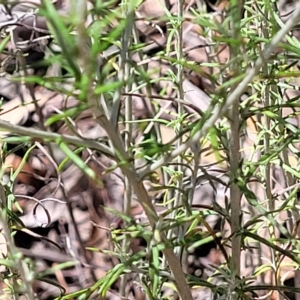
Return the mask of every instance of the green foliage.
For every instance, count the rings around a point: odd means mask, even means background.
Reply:
[[[45,131],[36,131],[28,128],[21,132],[19,127],[0,123],[2,130],[10,130],[11,135],[2,138],[1,169],[2,179],[6,171],[3,162],[8,154],[5,143],[14,143],[27,149],[22,161],[16,171],[9,174],[9,182],[1,180],[0,235],[4,236],[9,250],[0,260],[7,271],[2,277],[8,295],[17,300],[23,293],[33,300],[33,280],[45,281],[59,288],[62,294],[55,299],[92,299],[97,296],[105,298],[115,282],[120,281],[120,296],[126,297],[125,289],[130,274],[134,274],[148,299],[163,299],[164,291],[168,288],[185,300],[192,299],[190,291],[194,288],[208,289],[214,299],[251,299],[250,293],[275,290],[282,294],[289,289],[283,285],[281,270],[283,258],[289,258],[293,269],[299,268],[299,209],[296,184],[300,178],[298,141],[299,129],[288,120],[299,117],[299,96],[288,98],[286,93],[299,89],[299,72],[297,68],[300,44],[297,38],[282,30],[290,25],[281,20],[273,0],[247,1],[231,1],[224,11],[224,19],[219,21],[201,9],[191,8],[189,18],[209,42],[210,56],[206,62],[191,61],[183,48],[183,28],[186,17],[183,11],[183,1],[178,1],[178,11],[174,15],[160,0],[165,16],[158,21],[164,21],[167,28],[166,45],[151,57],[147,57],[143,51],[153,42],[141,42],[138,37],[134,14],[143,2],[139,1],[94,1],[91,10],[81,4],[85,1],[70,1],[71,9],[67,16],[61,16],[51,0],[43,0],[39,12],[47,21],[52,40],[42,65],[58,64],[64,75],[46,76],[14,75],[10,80],[30,85],[36,84],[79,100],[77,107],[67,108],[48,118],[42,125],[47,129],[62,122],[70,125],[75,118],[87,109],[91,110],[97,123],[106,131],[107,139],[92,140],[79,136],[75,138]],[[112,164],[102,174],[107,174],[120,167],[125,177],[124,213],[103,208],[123,220],[124,226],[118,229],[110,228],[109,233],[113,249],[108,252],[119,261],[103,278],[99,278],[88,287],[68,294],[58,283],[50,279],[55,272],[74,266],[75,262],[66,262],[38,273],[32,260],[23,257],[22,253],[16,248],[12,237],[15,229],[22,230],[24,226],[13,209],[21,210],[13,194],[13,184],[35,146],[36,138],[46,143],[54,142],[66,157],[58,166],[58,173],[71,161],[101,189],[104,185],[100,177],[80,156],[85,149],[91,149],[112,159]],[[223,264],[212,266],[212,273],[207,281],[183,271],[188,254],[212,242],[216,243],[222,255]],[[206,85],[210,102],[207,108],[185,101],[184,74],[196,74]],[[230,198],[224,196],[224,207],[217,203],[194,205],[193,200],[196,189],[204,180],[208,182],[216,193],[218,184],[231,191]],[[264,246],[272,255],[244,277],[241,264],[243,252],[260,251]],[[150,116],[136,118],[133,113],[133,96],[149,100]],[[132,200],[135,195],[149,220],[140,224],[129,215]],[[279,169],[283,172],[288,190],[277,195],[273,188],[277,183],[272,176]],[[160,68],[147,70],[147,60],[157,61],[169,67],[166,72],[153,76]],[[146,242],[144,249],[133,253],[129,245],[138,237]],[[213,215],[221,219],[221,227],[216,233],[207,220]],[[288,228],[277,219],[282,211],[288,214]],[[259,283],[259,277],[269,275],[276,280],[264,285]],[[11,36],[7,35],[0,43],[0,52],[4,53]],[[171,113],[169,106],[160,107],[160,100],[169,101],[175,107]],[[165,82],[155,96],[151,86]],[[164,211],[159,214],[153,209],[153,202],[158,206],[164,206]],[[264,191],[259,196],[251,187],[253,183]],[[218,57],[222,49],[228,50],[226,59]],[[93,252],[109,253],[102,249],[88,247]],[[210,175],[210,169],[217,170],[218,175]],[[186,107],[194,109],[194,113],[186,112]],[[289,288],[293,292],[300,292],[299,288]],[[170,120],[163,119],[162,113],[166,114]],[[143,183],[151,185],[147,191]],[[162,133],[165,128],[169,130],[167,134]],[[260,235],[263,227],[265,236]]]

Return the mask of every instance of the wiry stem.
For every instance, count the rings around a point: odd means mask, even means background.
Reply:
[[[129,48],[131,44],[131,34],[133,29],[134,21],[134,7],[133,3],[127,3],[124,0],[124,16],[128,21],[127,25],[123,33],[122,40],[122,46],[120,55],[120,59],[118,77],[119,81],[127,82],[132,75],[131,70],[129,63],[130,59],[130,55]],[[131,156],[131,152],[130,150],[132,139],[132,96],[125,96],[125,122],[126,120],[125,129],[126,131],[124,145],[128,155]],[[125,188],[124,203],[123,208],[126,215],[130,216],[131,203],[132,195],[132,191],[131,184],[127,177],[125,179]],[[120,289],[120,296],[126,297],[125,293],[126,289],[127,281],[127,277],[124,273],[121,278]],[[122,245],[122,252],[127,253],[129,249],[130,241],[128,238],[125,238]],[[124,93],[129,93],[131,89],[131,83],[128,83],[124,88]],[[117,97],[119,97],[117,100],[116,105],[120,105],[121,94],[116,92]],[[114,108],[119,112],[120,107]],[[117,118],[118,114],[112,117]],[[119,120],[115,119],[116,123]],[[134,165],[132,162],[132,166]]]
[[[176,51],[178,63],[177,66],[176,82],[178,99],[182,101],[184,96],[183,87],[183,67],[180,62],[182,61],[183,57],[183,45],[182,28],[183,8],[184,0],[178,0],[178,8],[177,17],[178,17],[177,24],[178,28],[176,32],[177,33],[176,46]],[[184,171],[183,166],[183,160],[181,156],[177,157],[178,165],[176,168],[176,172],[178,173],[176,185],[177,189],[175,192],[175,201],[170,203],[170,209],[173,206],[177,207],[183,204],[182,202],[183,196],[181,190],[182,190],[183,180],[182,176]],[[179,237],[180,241],[184,236],[184,228],[183,227],[179,228],[170,229],[168,233],[168,237],[171,238],[174,234]],[[180,119],[184,112],[184,108],[182,103],[178,102],[178,106],[177,113]],[[183,142],[183,137],[181,136],[176,142],[176,147],[179,147]],[[182,128],[181,122],[176,125],[175,131],[181,132]],[[180,247],[176,247],[173,251],[177,254],[182,253],[182,249]],[[172,215],[172,219],[176,218],[177,211],[173,209]]]
[[[241,240],[239,233],[241,226],[240,222],[241,206],[241,192],[239,187],[236,182],[239,175],[240,161],[240,130],[239,107],[239,101],[235,101],[229,110],[230,134],[229,152],[230,172],[230,190],[231,212],[231,225],[232,241],[231,239],[232,255],[230,265],[233,285],[232,285],[229,297],[233,299],[238,299],[238,295],[234,290],[237,284],[238,279],[237,279],[240,274]],[[234,44],[230,46],[230,53],[231,59],[235,63],[232,63],[231,70],[237,77],[242,73],[241,62],[242,64],[242,57],[241,50],[242,40],[240,30],[240,22],[242,17],[243,1],[232,0],[231,3],[231,8],[230,12],[231,22],[230,24],[232,36],[235,42]]]
[[[268,206],[269,211],[274,211],[275,207],[275,200],[272,195],[271,174],[271,164],[267,162],[267,165],[263,166],[264,178],[265,182],[266,198],[268,200],[269,208]],[[270,148],[270,140],[271,120],[269,116],[265,115],[263,118],[264,122],[264,127],[265,131],[264,136],[264,148],[265,154],[270,153],[271,149]],[[272,86],[268,85],[264,87],[263,96],[263,105],[266,107],[270,107],[271,103],[271,92]],[[269,34],[270,28],[267,27],[268,23],[264,20],[261,25],[261,34],[264,39],[269,39]],[[271,15],[269,10],[270,8],[270,1],[266,0],[264,10],[265,16],[268,21]],[[269,224],[269,230],[270,238],[276,241],[275,228],[272,224]],[[263,73],[266,78],[270,75],[269,68],[268,64],[264,64],[262,68]],[[276,266],[276,251],[271,248],[270,251],[271,256],[271,260],[274,266]],[[279,271],[275,279],[276,283],[274,284],[278,285],[280,281],[280,273]],[[282,296],[279,292],[279,299],[283,300]],[[268,5],[266,5],[266,2],[269,2]]]

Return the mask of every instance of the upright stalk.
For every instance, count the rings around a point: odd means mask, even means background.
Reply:
[[[129,62],[131,57],[129,49],[132,41],[132,34],[134,23],[134,12],[135,6],[134,1],[129,0],[129,1],[124,0],[122,4],[123,6],[123,17],[127,19],[128,21],[127,25],[123,33],[122,38],[122,46],[120,56],[119,65],[118,80],[120,81],[127,82],[131,75],[131,68]],[[125,134],[124,147],[126,152],[131,155],[130,147],[132,142],[132,98],[131,96],[125,96]],[[126,215],[130,216],[131,203],[132,195],[132,191],[131,184],[126,176],[124,189],[125,187],[123,210]],[[120,290],[120,294],[122,297],[126,297],[125,293],[126,291],[127,279],[128,275],[124,274],[121,277]],[[130,241],[126,236],[122,244],[122,253],[127,253],[129,249]],[[126,95],[128,95],[131,90],[132,83],[128,82],[123,89]],[[120,104],[121,94],[116,93],[118,98],[115,102],[118,106],[114,107],[115,111],[120,111]],[[118,118],[117,118],[111,122],[115,122],[117,127]]]
[[[231,212],[232,255],[230,266],[233,286],[231,288],[231,295],[228,296],[234,299],[238,299],[238,295],[234,291],[235,286],[237,285],[238,277],[240,273],[241,239],[239,233],[241,226],[240,222],[241,206],[241,193],[236,181],[239,175],[240,153],[240,129],[239,106],[239,101],[235,101],[231,108],[229,109],[230,133],[230,147],[229,151],[230,173],[230,190]],[[243,1],[232,0],[230,14],[231,21],[230,26],[231,26],[232,38],[234,41],[230,48],[231,60],[235,62],[232,63],[231,70],[236,76],[240,76],[241,70],[242,57],[241,48],[242,41],[241,34],[240,21],[242,17]],[[237,86],[232,86],[233,91]]]
[[[177,36],[175,47],[176,54],[178,63],[177,64],[177,72],[176,76],[177,82],[176,81],[178,99],[183,100],[184,95],[183,90],[183,67],[181,63],[183,56],[183,43],[182,30],[183,8],[184,0],[178,0],[177,25],[176,37]],[[183,176],[184,169],[183,168],[183,160],[181,156],[178,156],[177,160],[178,164],[177,169],[178,174],[177,179],[176,185],[177,189],[175,193],[175,200],[173,204],[176,207],[183,204],[182,202],[183,196],[181,192],[182,188]],[[178,101],[177,105],[178,105],[177,113],[179,117],[183,115],[184,109],[182,103]],[[179,239],[183,239],[184,235],[184,228],[180,227],[181,228],[176,228]],[[182,136],[176,140],[176,147],[178,147],[184,142]],[[177,133],[181,132],[182,128],[180,121],[176,126],[175,130]],[[178,254],[182,252],[181,251],[180,247],[176,247],[173,251]],[[177,212],[178,211],[173,211],[173,218]],[[175,232],[172,230],[173,234]]]
[[[275,200],[272,195],[271,176],[271,166],[269,162],[264,166],[264,171],[263,169],[265,184],[266,198],[268,202],[268,207],[269,211],[274,211],[275,207]],[[264,11],[265,20],[262,20],[261,25],[261,37],[267,40],[269,39],[270,31],[271,30],[269,26],[268,21],[270,18],[270,12],[271,4],[269,0],[265,0]],[[264,136],[264,147],[265,153],[270,153],[270,139],[271,121],[269,116],[265,115],[262,119],[264,124],[263,128],[265,129]],[[272,86],[269,84],[265,84],[262,94],[263,106],[268,108],[272,103],[271,98],[271,94]],[[269,233],[271,239],[276,240],[275,229],[273,225],[269,223]],[[267,63],[262,66],[262,70],[266,78],[269,78],[270,68]],[[270,248],[272,264],[276,267],[276,251]],[[283,300],[281,294],[279,294],[279,300]],[[265,45],[263,44],[262,52],[264,49]],[[277,277],[280,276],[280,272],[278,272]],[[278,279],[280,282],[280,278],[276,278],[276,283]]]

